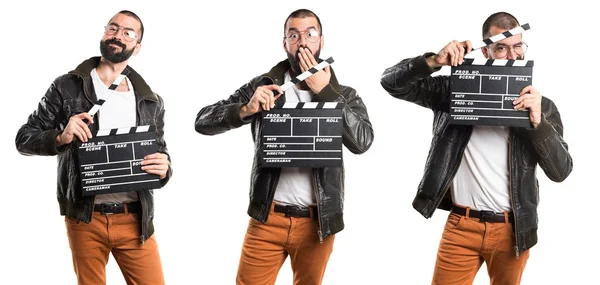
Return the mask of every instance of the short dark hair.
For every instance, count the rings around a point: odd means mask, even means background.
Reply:
[[[143,23],[139,17],[138,15],[131,11],[127,10],[122,10],[117,13],[118,14],[123,14],[131,17],[137,20],[140,24],[140,34],[138,42],[141,43],[144,33],[144,27]]]
[[[512,15],[506,12],[498,12],[489,16],[484,23],[482,29],[482,35],[484,39],[494,35],[489,34],[491,27],[495,26],[502,29],[509,30],[519,26],[518,20]]]
[[[307,9],[298,9],[289,15],[284,23],[284,37],[286,33],[286,27],[288,22],[290,18],[301,18],[312,17],[316,18],[317,22],[318,22],[319,30],[319,31],[322,36],[323,32],[321,22],[319,17],[313,12]]]

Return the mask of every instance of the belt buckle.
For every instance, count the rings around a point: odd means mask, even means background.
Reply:
[[[300,208],[296,206],[289,206],[289,205],[285,207],[285,216],[288,217],[297,217],[299,216],[299,212]]]
[[[481,221],[484,222],[488,222],[493,221],[493,217],[495,216],[495,213],[490,211],[481,211],[480,218]]]
[[[119,205],[119,204],[114,203],[114,204],[103,205],[102,210],[102,214],[108,215],[112,215],[115,214],[116,210]],[[106,212],[108,210],[111,212]]]

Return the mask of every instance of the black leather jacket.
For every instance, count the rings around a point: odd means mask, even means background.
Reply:
[[[433,137],[424,173],[412,206],[426,218],[431,217],[437,208],[450,210],[452,203],[448,189],[462,159],[464,150],[472,134],[472,126],[450,125],[450,76],[430,76],[435,70],[428,66],[425,59],[434,53],[426,53],[425,55],[406,59],[385,70],[381,78],[382,87],[393,97],[411,102],[433,110],[434,115],[433,126]],[[538,224],[537,209],[539,198],[538,182],[536,176],[536,166],[539,165],[549,179],[558,182],[565,180],[572,170],[572,159],[568,151],[568,147],[562,136],[563,128],[559,112],[554,104],[550,99],[542,97],[542,121],[536,129],[511,128],[509,139],[509,187],[512,207],[515,217],[515,235],[516,239],[514,248],[517,254],[534,246],[537,242],[537,230]]]
[[[90,72],[100,63],[100,57],[93,57],[83,62],[72,71],[55,79],[40,102],[37,109],[28,118],[27,122],[18,130],[15,141],[17,150],[24,155],[57,156],[58,163],[57,184],[57,196],[61,214],[87,223],[91,222],[95,196],[82,197],[78,168],[76,147],[74,143],[57,147],[55,140],[66,126],[70,117],[76,114],[89,111],[97,100]],[[154,93],[138,73],[128,66],[131,71],[128,77],[134,87],[137,109],[137,125],[155,124],[157,134],[157,142],[159,151],[168,155],[166,144],[163,137],[164,115],[163,99]],[[142,243],[154,233],[153,219],[154,215],[153,190],[138,191],[139,198],[142,206],[141,233],[140,239]],[[95,123],[90,126],[92,132],[99,129],[99,114],[95,114]],[[173,172],[170,166],[166,178],[160,181],[164,187]]]
[[[255,154],[251,176],[250,195],[248,214],[253,218],[263,223],[267,221],[280,173],[280,168],[261,168],[258,163],[261,140],[260,131],[262,122],[260,113],[254,115],[244,119],[240,118],[240,110],[242,106],[248,103],[258,86],[276,84],[280,85],[284,83],[284,76],[290,67],[289,62],[285,60],[280,62],[267,73],[256,77],[236,91],[227,99],[202,108],[197,115],[195,128],[198,133],[206,135],[214,135],[252,123],[251,129],[255,146]],[[365,106],[355,90],[347,86],[339,85],[332,68],[330,82],[313,100],[324,102],[329,101],[343,102],[346,104],[343,110],[343,143],[353,154],[361,154],[369,149],[374,137],[371,123]],[[344,189],[344,167],[339,167],[313,168],[313,180],[316,193],[320,229],[318,233],[321,240],[340,231],[344,228],[343,215]],[[285,101],[285,96],[280,96],[275,103],[280,107]]]

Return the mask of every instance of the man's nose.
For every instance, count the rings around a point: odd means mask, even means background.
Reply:
[[[118,40],[119,42],[123,43],[124,41],[124,30],[122,29],[118,29],[116,33],[113,36],[113,38]]]
[[[301,34],[298,42],[299,44],[299,46],[303,46],[304,47],[308,45],[308,41],[306,36],[302,34]]]
[[[509,48],[507,55],[507,59],[512,60],[516,60],[518,57],[518,55],[513,48]]]

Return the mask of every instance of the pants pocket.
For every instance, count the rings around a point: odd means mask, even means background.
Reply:
[[[450,213],[447,220],[445,228],[459,228],[460,225],[464,217],[464,216],[456,214],[457,213]]]

